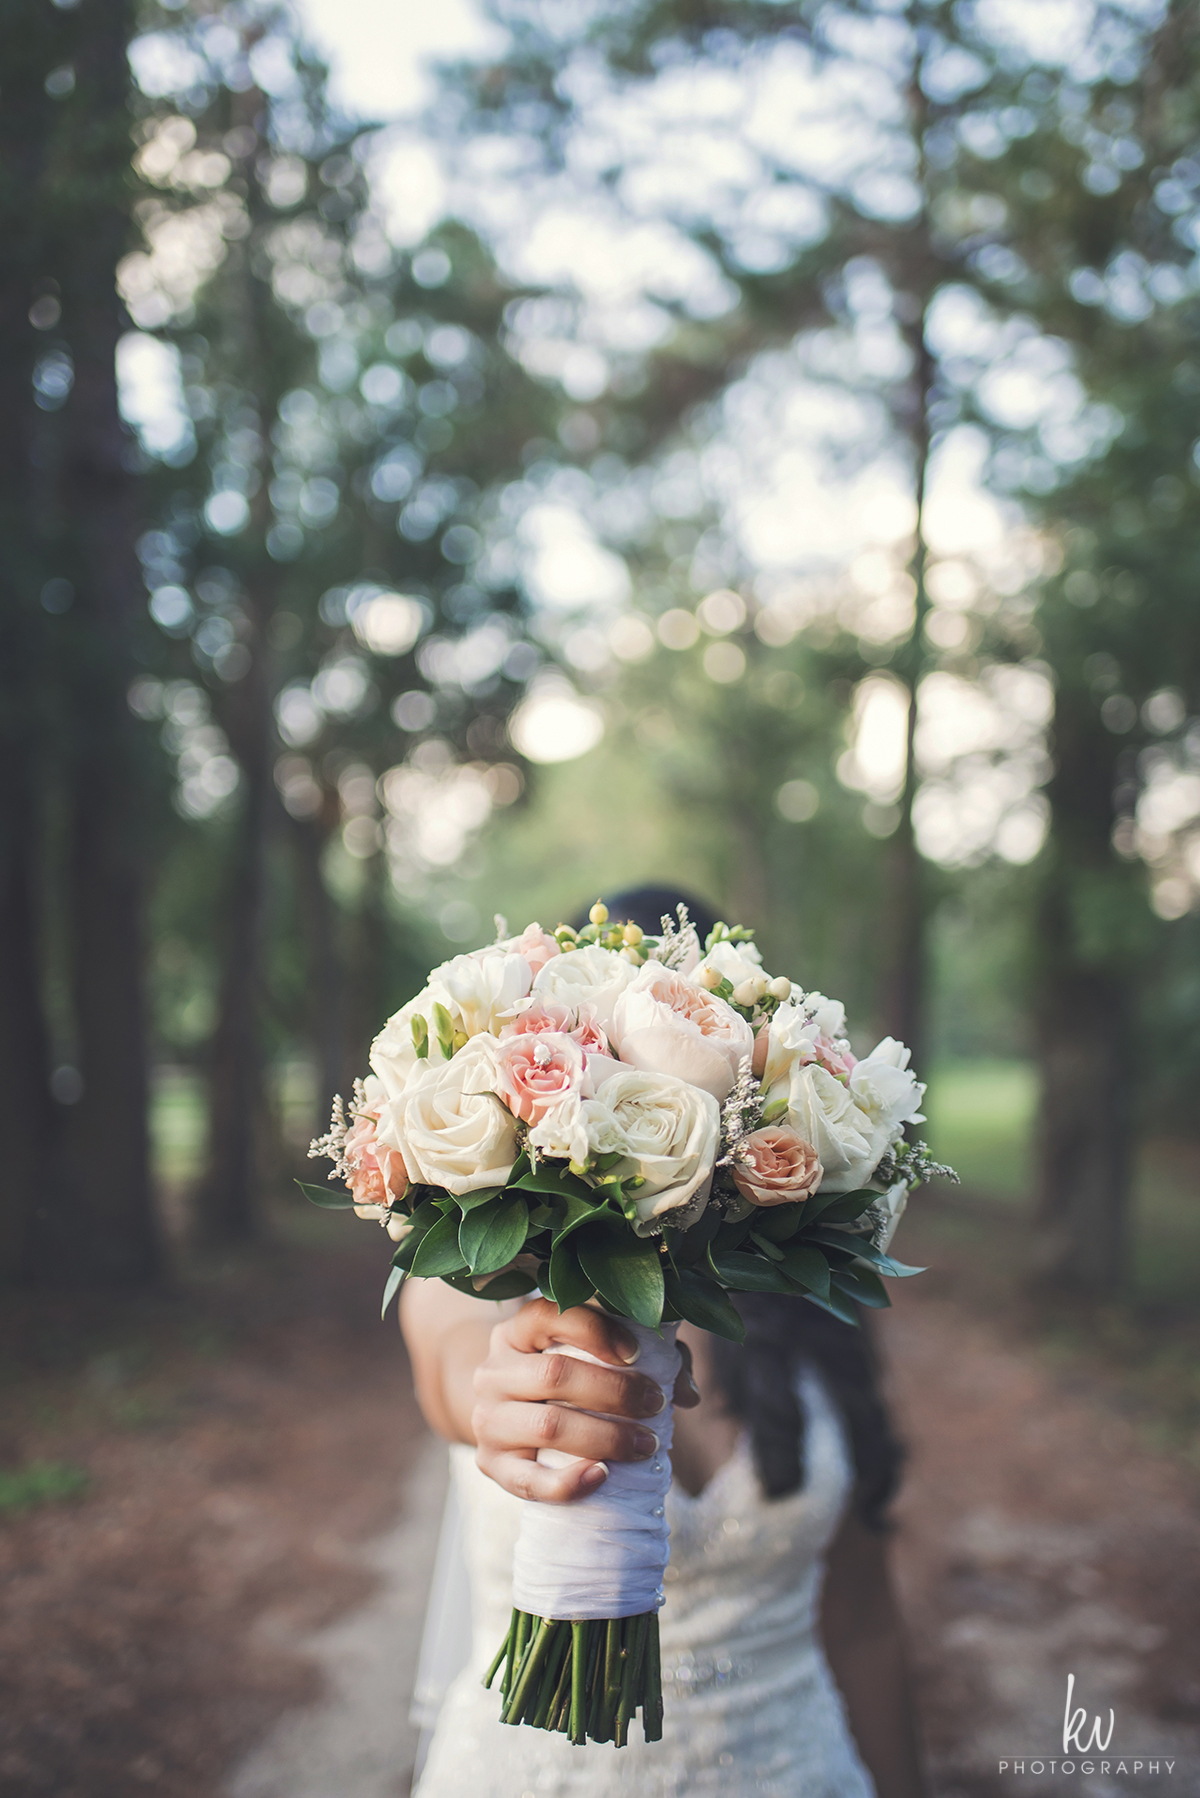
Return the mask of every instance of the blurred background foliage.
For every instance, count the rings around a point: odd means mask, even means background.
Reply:
[[[0,1274],[8,1283],[153,1282],[183,1242],[224,1250],[261,1235],[330,1099],[363,1068],[369,1038],[432,963],[491,938],[493,913],[552,925],[598,893],[649,880],[691,888],[725,915],[757,924],[768,965],[846,998],[857,1038],[903,1035],[932,1074],[931,1138],[975,1186],[1030,1208],[1029,1276],[1109,1298],[1148,1279],[1143,1225],[1200,1253],[1183,1211],[1194,1180],[1200,1040],[1200,35],[1193,7],[1087,2],[1043,16],[1012,1],[768,0],[489,0],[478,55],[440,68],[423,115],[379,125],[341,109],[300,14],[271,0],[20,0],[6,8],[0,444],[5,545],[0,653],[0,1099],[6,1155]]]

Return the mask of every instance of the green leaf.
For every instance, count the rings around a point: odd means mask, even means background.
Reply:
[[[549,1265],[549,1293],[561,1312],[576,1306],[586,1304],[592,1297],[595,1289],[591,1280],[583,1271],[573,1243],[561,1238],[554,1246]]]
[[[910,1277],[928,1271],[922,1267],[909,1266],[895,1261],[884,1252],[874,1247],[869,1238],[846,1235],[845,1240],[846,1246],[852,1247],[857,1258],[868,1263],[885,1277]]]
[[[826,1298],[830,1288],[830,1272],[829,1263],[819,1249],[799,1244],[788,1245],[783,1254],[783,1267],[788,1276],[807,1290]]]
[[[392,1265],[384,1290],[381,1308],[381,1321],[386,1318],[387,1312],[393,1298],[399,1289],[406,1276],[405,1269]]]
[[[777,1262],[783,1259],[783,1252],[779,1247],[760,1232],[751,1230],[750,1238],[769,1259]]]
[[[791,1238],[806,1220],[807,1206],[805,1202],[795,1202],[760,1210],[747,1222],[753,1225],[753,1234],[757,1237],[765,1237],[774,1242],[783,1242]]]
[[[668,1267],[664,1270],[666,1295],[671,1305],[682,1318],[698,1327],[739,1344],[744,1341],[745,1327],[740,1315],[727,1294],[710,1279],[690,1269],[676,1270]]]
[[[580,1230],[575,1247],[582,1270],[600,1295],[620,1315],[631,1318],[647,1327],[657,1328],[661,1320],[664,1298],[662,1259],[653,1240],[638,1239],[625,1225],[614,1219],[614,1228],[586,1226]]]
[[[502,1185],[474,1190],[460,1195],[455,1195],[458,1208],[464,1215],[498,1198],[506,1189]]]
[[[488,1280],[482,1290],[476,1287],[475,1278],[466,1272],[441,1276],[444,1283],[470,1297],[497,1302],[526,1294],[534,1289],[536,1282],[529,1274],[513,1269],[499,1274]]]
[[[873,1270],[863,1266],[837,1269],[831,1275],[831,1287],[845,1296],[871,1308],[890,1308],[891,1301],[881,1279]]]
[[[304,1183],[297,1180],[296,1184],[307,1199],[315,1205],[324,1209],[337,1210],[352,1209],[354,1202],[352,1196],[346,1192]]]
[[[882,1194],[868,1189],[861,1189],[855,1192],[844,1194],[817,1194],[806,1202],[809,1222],[815,1222],[818,1218],[827,1223],[846,1223],[855,1221],[870,1204],[879,1200]]]
[[[856,1306],[848,1299],[833,1288],[825,1298],[811,1292],[804,1295],[813,1304],[851,1327],[860,1328],[861,1326]]]
[[[561,1196],[591,1197],[593,1203],[603,1199],[603,1194],[595,1195],[592,1188],[581,1179],[556,1165],[542,1161],[536,1168],[525,1173],[515,1180],[510,1179],[510,1187],[526,1191]]]
[[[522,1197],[515,1195],[494,1201],[468,1213],[462,1220],[458,1230],[458,1246],[472,1273],[476,1275],[497,1272],[514,1259],[524,1245],[528,1223],[528,1206]]]
[[[606,1219],[613,1217],[603,1202],[596,1204],[568,1194],[561,1202],[559,1214],[564,1220],[553,1232],[553,1240],[556,1245],[586,1222]]]
[[[464,1267],[464,1258],[458,1244],[459,1214],[455,1211],[443,1216],[423,1235],[409,1269],[415,1277],[439,1277],[457,1272]]]
[[[795,1289],[781,1268],[761,1255],[731,1250],[720,1250],[710,1244],[708,1259],[713,1275],[723,1284],[737,1291],[788,1294]]]

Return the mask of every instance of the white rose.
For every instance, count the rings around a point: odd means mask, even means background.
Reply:
[[[865,1058],[857,1063],[850,1076],[850,1090],[858,1106],[869,1115],[875,1124],[886,1131],[889,1146],[899,1140],[905,1123],[925,1121],[919,1109],[925,1089],[909,1068],[911,1050],[891,1037],[885,1039]]]
[[[889,1144],[888,1132],[857,1104],[844,1084],[819,1064],[794,1065],[785,1090],[788,1101],[788,1121],[815,1149],[825,1171],[820,1190],[824,1192],[848,1192],[861,1189],[870,1178]]]
[[[539,970],[533,981],[532,991],[542,998],[576,1009],[583,1004],[592,1005],[597,1023],[607,1031],[617,999],[634,975],[634,967],[620,954],[592,944],[554,957]]]
[[[723,939],[704,955],[703,959],[688,977],[695,982],[702,969],[706,967],[712,967],[735,987],[743,982],[763,974],[761,953],[753,942],[733,942]]]
[[[754,1041],[750,1024],[727,1003],[657,963],[648,963],[616,1001],[610,1035],[622,1061],[647,1071],[669,1074],[703,1089],[722,1102],[729,1094],[742,1062],[752,1056]]]
[[[606,1080],[596,1097],[581,1103],[589,1150],[595,1154],[619,1154],[623,1160],[613,1169],[625,1178],[637,1174],[645,1183],[635,1193],[638,1234],[650,1234],[650,1220],[672,1213],[671,1222],[682,1227],[698,1218],[707,1202],[719,1142],[720,1112],[714,1096],[685,1081],[649,1071],[619,1070]]]
[[[506,952],[494,946],[487,950],[455,957],[440,966],[431,977],[431,986],[440,985],[449,995],[448,1010],[469,1037],[498,1028],[498,1019],[529,993],[532,975],[528,962],[522,955]]]
[[[459,1194],[507,1182],[517,1156],[516,1124],[495,1093],[495,1039],[486,1034],[474,1037],[448,1061],[431,1057],[410,1080],[402,1099],[392,1107],[399,1147],[411,1176],[420,1181]]]

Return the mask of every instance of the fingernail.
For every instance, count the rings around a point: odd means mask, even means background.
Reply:
[[[642,1391],[639,1410],[641,1415],[648,1417],[655,1415],[662,1411],[666,1402],[665,1395],[659,1387],[652,1382],[646,1382]]]
[[[581,1485],[589,1490],[598,1487],[608,1476],[608,1468],[602,1464],[595,1464],[587,1469],[581,1477]]]
[[[636,1458],[643,1459],[648,1458],[656,1452],[659,1446],[659,1439],[654,1433],[648,1430],[638,1429],[634,1435],[634,1449]]]
[[[622,1361],[627,1365],[631,1365],[637,1362],[640,1357],[641,1347],[634,1339],[623,1337],[618,1345],[618,1352]]]

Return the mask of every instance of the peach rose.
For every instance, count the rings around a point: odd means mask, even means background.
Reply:
[[[561,953],[559,945],[553,936],[545,932],[537,922],[528,925],[520,937],[514,939],[511,945],[512,952],[519,954],[529,963],[532,972],[535,976],[546,963]]]
[[[759,1206],[769,1206],[803,1200],[817,1190],[823,1176],[823,1169],[815,1149],[791,1127],[784,1125],[761,1127],[743,1138],[741,1156],[732,1169],[734,1181],[744,1198]]]
[[[356,1116],[346,1135],[343,1153],[356,1215],[362,1218],[381,1218],[390,1204],[403,1198],[409,1183],[406,1167],[399,1151],[382,1145],[377,1139],[377,1116],[367,1113]]]
[[[611,1035],[621,1060],[638,1069],[668,1074],[704,1089],[722,1103],[731,1091],[742,1062],[751,1059],[755,1040],[749,1023],[727,1003],[661,965],[648,962],[615,1004]]]
[[[585,1063],[583,1049],[563,1032],[528,1032],[507,1037],[496,1046],[496,1092],[512,1114],[524,1122],[536,1125],[549,1110],[580,1091],[584,1083]]]

